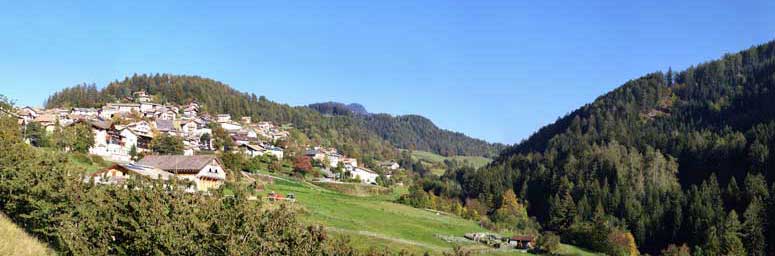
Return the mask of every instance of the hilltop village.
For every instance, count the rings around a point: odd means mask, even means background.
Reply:
[[[133,92],[133,97],[106,104],[99,108],[58,108],[46,109],[27,107],[17,109],[16,114],[20,125],[31,133],[38,131],[50,136],[57,136],[57,132],[72,126],[88,127],[94,142],[88,144],[88,152],[115,164],[92,175],[101,183],[119,183],[129,175],[140,175],[156,179],[167,179],[173,176],[190,180],[196,185],[191,191],[204,191],[221,186],[229,173],[218,153],[240,154],[249,159],[259,159],[279,170],[285,163],[290,168],[313,174],[321,182],[357,182],[376,185],[380,179],[389,179],[391,172],[400,168],[397,162],[389,161],[376,163],[380,169],[388,172],[378,172],[359,165],[358,159],[345,156],[338,149],[316,145],[303,145],[304,151],[288,156],[286,152],[290,139],[290,125],[283,126],[267,121],[254,120],[246,116],[235,118],[228,114],[211,115],[202,111],[202,107],[196,100],[184,105],[157,104],[153,96],[143,91]],[[28,144],[38,145],[41,136],[26,136]]]

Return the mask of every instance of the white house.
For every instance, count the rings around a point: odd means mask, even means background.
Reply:
[[[168,120],[175,120],[177,117],[177,113],[171,110],[168,109],[163,111],[159,111],[154,115],[158,116],[159,119]]]
[[[186,136],[195,136],[197,130],[201,127],[199,123],[198,123],[194,120],[186,120],[181,123],[181,129],[182,133]]]
[[[136,102],[145,103],[145,102],[149,102],[151,101],[151,97],[145,91],[141,90],[141,91],[134,92],[133,95]]]
[[[340,162],[340,160],[342,157],[343,156],[337,153],[333,153],[335,154],[327,154],[327,158],[329,163],[329,167],[337,167]]]
[[[112,118],[114,114],[118,113],[118,109],[109,107],[102,107],[98,112],[98,116],[103,119],[110,119]]]
[[[206,191],[210,189],[216,189],[222,185],[226,179],[226,174],[222,162],[216,157],[212,155],[195,155],[191,156],[173,155],[151,155],[143,158],[136,164],[145,166],[154,167],[173,174],[179,178],[191,181],[193,185],[192,189],[200,191]]]
[[[275,157],[276,159],[281,160],[282,160],[284,156],[284,152],[283,149],[275,146],[265,144],[263,147],[264,147],[266,151],[263,153],[266,155],[270,155]]]
[[[139,111],[144,113],[149,112],[153,112],[159,108],[163,106],[162,105],[154,103],[146,102],[144,102],[139,104]]]
[[[353,177],[357,179],[360,179],[362,183],[372,184],[376,184],[376,180],[379,175],[373,171],[370,170],[365,168],[354,168],[354,170],[350,171]]]
[[[134,111],[137,112],[141,112],[140,109],[140,104],[132,103],[107,103],[105,108],[114,109],[119,113],[130,113]]]
[[[120,129],[120,133],[125,151],[128,153],[130,152],[133,145],[137,152],[145,152],[150,150],[150,143],[152,139],[152,135],[137,132],[127,127],[127,128]]]
[[[236,132],[242,129],[242,127],[238,124],[237,124],[230,122],[221,122],[220,124],[223,129],[230,132]]]
[[[345,170],[349,171],[353,171],[354,168],[358,167],[358,164],[357,159],[353,158],[343,158],[341,161],[344,166]]]
[[[183,111],[183,115],[187,117],[196,117],[198,114],[198,106],[192,105],[188,105],[190,106],[185,107]]]
[[[131,123],[126,126],[126,127],[138,133],[145,134],[151,134],[152,130],[151,124],[149,122],[145,121],[140,121],[138,122]]]
[[[98,114],[98,110],[93,108],[73,108],[70,114],[76,116],[92,117],[96,117]]]
[[[122,136],[114,127],[109,121],[95,121],[90,123],[94,137],[94,145],[88,149],[90,154],[98,155],[113,161],[124,162],[130,161],[129,151],[123,146]]]
[[[216,121],[220,123],[225,122],[229,122],[231,121],[231,117],[230,114],[219,114],[217,115],[216,116]]]
[[[400,166],[397,162],[393,161],[385,161],[379,163],[379,166],[387,170],[396,170],[400,168]]]

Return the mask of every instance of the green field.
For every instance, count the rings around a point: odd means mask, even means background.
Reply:
[[[397,195],[396,193],[371,196],[359,196],[347,195],[320,187],[311,183],[292,180],[275,179],[274,184],[266,185],[266,192],[273,191],[284,194],[294,193],[297,199],[294,205],[300,208],[302,219],[308,223],[325,225],[331,233],[349,235],[353,246],[362,249],[375,248],[379,249],[387,247],[391,250],[404,250],[418,254],[429,252],[436,254],[451,250],[455,244],[444,241],[437,235],[446,236],[461,237],[467,232],[488,232],[475,222],[450,215],[438,215],[432,212],[391,202]],[[563,250],[570,255],[593,255],[571,246],[563,245]],[[464,242],[459,245],[467,249],[486,249],[486,247],[470,242]],[[520,255],[515,251],[511,250],[506,252],[500,251],[487,252],[499,255]]]
[[[416,161],[422,161],[430,165],[431,169],[431,172],[437,175],[442,175],[446,170],[443,168],[445,160],[457,161],[459,165],[464,165],[472,167],[476,169],[484,166],[488,164],[492,161],[491,159],[479,156],[455,156],[447,157],[430,152],[424,151],[411,151],[412,158]]]

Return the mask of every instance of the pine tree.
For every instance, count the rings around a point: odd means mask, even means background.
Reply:
[[[717,228],[714,225],[707,230],[705,238],[705,244],[703,248],[704,255],[721,255],[721,248],[720,239]]]
[[[763,215],[764,211],[761,199],[757,196],[752,200],[744,214],[745,221],[743,227],[743,232],[747,238],[745,239],[748,252],[753,256],[766,256],[766,244],[764,230],[765,232],[765,220]]]
[[[746,251],[741,239],[742,234],[740,232],[741,228],[742,228],[735,210],[732,210],[728,215],[725,222],[724,227],[724,233],[722,236],[722,251],[724,255],[731,256],[746,256]]]

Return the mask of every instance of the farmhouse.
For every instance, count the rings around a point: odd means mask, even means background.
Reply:
[[[371,170],[364,168],[354,168],[354,170],[350,172],[354,178],[360,179],[362,183],[372,184],[376,184],[376,180],[379,175],[375,172]]]
[[[175,174],[179,178],[189,180],[194,183],[194,189],[201,191],[206,191],[210,189],[215,189],[221,186],[224,182],[226,178],[226,174],[222,163],[217,157],[210,155],[182,156],[181,155],[154,155],[147,156],[140,160],[137,164],[146,166],[153,167]]]

